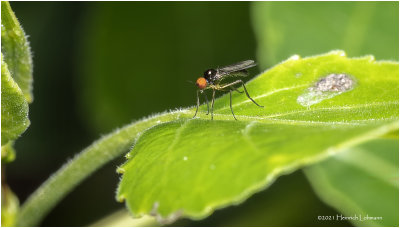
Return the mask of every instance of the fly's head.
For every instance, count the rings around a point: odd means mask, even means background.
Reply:
[[[213,85],[215,80],[216,80],[217,71],[214,69],[209,69],[204,72],[204,76],[203,77],[199,77],[196,82],[196,85],[201,91],[205,89],[210,85]]]

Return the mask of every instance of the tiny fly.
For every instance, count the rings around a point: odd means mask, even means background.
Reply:
[[[240,93],[244,93],[233,86],[240,84],[243,86],[244,91],[249,99],[255,104],[260,107],[265,107],[256,103],[250,96],[247,90],[243,81],[239,79],[233,82],[224,84],[220,84],[222,80],[232,77],[247,77],[248,73],[247,69],[256,66],[256,63],[252,60],[248,60],[215,69],[209,69],[204,72],[204,76],[197,79],[196,84],[198,88],[197,93],[197,106],[195,114],[193,117],[194,118],[197,114],[200,103],[199,98],[199,92],[202,93],[207,89],[212,89],[211,115],[211,119],[213,119],[213,110],[216,90],[223,91],[230,91],[230,106],[233,117],[237,120],[234,114],[232,107],[232,91],[236,91]],[[204,94],[206,99],[207,105],[208,110],[207,115],[209,114],[209,106],[208,99],[205,93]]]

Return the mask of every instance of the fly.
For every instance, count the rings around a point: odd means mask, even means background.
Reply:
[[[245,86],[243,80],[239,79],[231,83],[221,84],[222,80],[232,77],[245,77],[249,75],[247,69],[256,66],[256,63],[252,60],[247,60],[240,62],[234,64],[219,68],[215,69],[209,69],[204,72],[204,76],[197,79],[196,84],[198,88],[197,93],[197,105],[195,115],[194,114],[193,119],[197,114],[200,103],[199,97],[199,93],[203,93],[207,89],[212,89],[211,114],[211,119],[213,119],[213,110],[215,98],[215,90],[224,91],[229,91],[230,95],[230,107],[233,117],[237,120],[234,114],[232,107],[232,90],[243,94],[243,91],[240,91],[233,86],[240,84],[243,86],[244,91],[249,99],[256,105],[260,107],[265,107],[256,103],[250,96]],[[205,93],[204,93],[207,104],[207,116],[209,113],[209,104],[208,99]]]

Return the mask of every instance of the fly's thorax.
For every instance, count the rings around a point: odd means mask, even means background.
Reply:
[[[217,77],[218,71],[214,69],[209,69],[204,72],[204,78],[209,82],[207,83],[213,84],[214,84],[214,83],[217,79]]]
[[[213,85],[215,84],[213,84],[208,87],[214,90],[221,90],[221,86],[218,84]]]

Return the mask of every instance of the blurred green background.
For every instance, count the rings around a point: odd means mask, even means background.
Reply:
[[[16,143],[17,159],[7,167],[7,181],[22,201],[66,161],[99,137],[134,120],[165,110],[195,105],[195,86],[187,80],[195,81],[205,69],[253,58],[260,63],[257,70],[252,71],[252,76],[297,53],[303,56],[319,54],[335,49],[343,49],[351,56],[374,54],[377,59],[398,60],[399,47],[398,32],[398,2],[193,2],[117,2],[11,2],[11,6],[29,37],[34,59],[34,101],[30,106],[31,125]],[[337,214],[334,210],[323,204],[314,194],[302,171],[281,178],[268,189],[255,195],[243,204],[218,211],[203,221],[180,220],[174,225],[232,226],[341,226],[349,223],[328,223],[318,221],[315,216]],[[124,206],[113,199],[119,178],[114,169],[125,160],[121,158],[104,167],[69,194],[43,221],[42,226],[74,226],[87,225]]]

